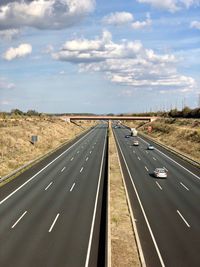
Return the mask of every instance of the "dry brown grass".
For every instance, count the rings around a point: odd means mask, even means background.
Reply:
[[[196,119],[166,119],[162,118],[151,123],[147,123],[139,128],[140,131],[147,134],[147,128],[150,124],[153,129],[152,133],[148,134],[149,136],[162,143],[184,154],[194,160],[200,163],[200,120]],[[125,124],[136,128],[139,124],[139,122],[129,122]]]
[[[112,132],[110,127],[109,151],[110,161],[110,209],[111,231],[111,265],[115,267],[124,267],[135,266],[133,267],[141,266],[138,255],[133,229],[129,212],[124,188],[121,174],[118,160],[116,147],[114,139]]]
[[[25,117],[17,119],[5,119],[0,121],[0,177],[6,175],[19,167],[36,158],[44,154],[75,137],[86,129],[97,124],[93,121],[81,122],[77,123],[83,127],[79,127],[73,124],[65,122],[57,118],[49,117],[41,117],[27,118]],[[32,135],[38,135],[39,141],[35,145],[31,144],[30,140]]]

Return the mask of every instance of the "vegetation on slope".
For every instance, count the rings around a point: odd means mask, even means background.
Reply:
[[[11,172],[17,168],[57,147],[63,143],[66,142],[82,132],[96,123],[94,122],[78,122],[79,126],[69,123],[65,122],[58,118],[46,116],[21,116],[15,117],[11,116],[7,116],[0,119],[0,177],[6,175]],[[38,135],[38,142],[34,144],[31,143],[31,135]]]
[[[196,119],[165,118],[161,118],[151,123],[146,123],[139,121],[127,123],[126,124],[131,127],[136,127],[140,131],[148,135],[158,141],[184,154],[194,160],[200,162],[200,120]],[[152,126],[152,132],[148,133],[148,126]]]

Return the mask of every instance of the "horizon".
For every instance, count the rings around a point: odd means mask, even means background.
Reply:
[[[129,0],[122,2],[99,0],[66,1],[36,0],[2,0],[0,6],[0,111],[9,113],[12,109],[27,110],[36,110],[40,113],[89,113],[100,114],[143,113],[165,111],[169,111],[174,108],[180,110],[187,106],[193,109],[199,107],[200,91],[200,79],[199,75],[200,65],[199,59],[200,55],[200,21],[199,17],[200,5],[200,0],[194,1],[173,0],[160,2],[151,0]]]

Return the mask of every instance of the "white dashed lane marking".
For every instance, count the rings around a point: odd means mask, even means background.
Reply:
[[[11,228],[14,228],[25,215],[27,212],[26,210],[19,218],[12,226]]]
[[[46,188],[44,189],[46,190],[51,186],[53,182],[50,182]]]
[[[191,226],[189,224],[180,212],[178,209],[177,212],[181,218],[187,226],[189,229]]]
[[[71,188],[70,191],[70,193],[73,189],[75,185],[75,183],[74,183]]]
[[[66,168],[67,167],[62,167],[64,168],[60,171],[63,172]]]
[[[162,190],[162,188],[158,182],[156,180],[156,183],[160,190]]]
[[[49,232],[51,232],[60,214],[58,213],[53,222],[50,228],[49,227]]]
[[[180,183],[188,192],[189,190],[181,181]]]

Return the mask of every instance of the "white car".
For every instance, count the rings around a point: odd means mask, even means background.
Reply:
[[[148,151],[149,150],[154,150],[154,146],[150,144],[147,146]]]
[[[138,140],[134,140],[133,142],[133,146],[139,146],[139,144]]]
[[[167,172],[165,168],[156,168],[154,171],[154,176],[157,178],[167,178]]]

